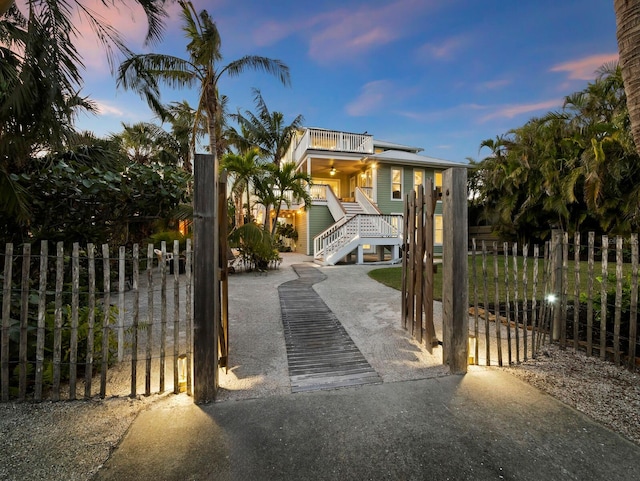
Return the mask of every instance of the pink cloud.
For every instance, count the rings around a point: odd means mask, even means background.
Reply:
[[[483,91],[500,89],[501,88],[511,84],[513,80],[507,79],[499,79],[491,81],[483,82],[477,86],[477,90]]]
[[[367,83],[363,86],[361,94],[353,101],[346,106],[346,113],[352,116],[362,116],[370,114],[378,109],[383,105],[385,101],[393,91],[393,86],[391,82],[386,80],[380,80]]]
[[[604,54],[594,55],[587,57],[562,63],[554,66],[549,70],[552,72],[567,72],[569,80],[594,80],[596,71],[604,64],[618,60],[618,53],[611,53],[609,54]]]
[[[368,51],[395,41],[411,33],[419,25],[418,20],[426,11],[439,5],[442,0],[397,0],[391,3],[377,7],[367,4],[357,8],[344,8],[323,12],[311,17],[292,18],[284,22],[268,21],[254,31],[254,40],[260,45],[270,45],[295,34],[307,36],[309,44],[309,57],[324,64],[336,61],[352,61]]]
[[[98,115],[103,115],[119,117],[124,117],[125,113],[122,109],[109,103],[110,102],[100,100],[96,100],[95,103],[98,113]]]
[[[549,101],[527,104],[519,104],[502,106],[493,112],[481,118],[479,122],[485,122],[489,120],[500,118],[513,118],[519,115],[544,110],[548,110],[554,108],[558,108],[562,106],[563,102],[562,100],[547,100]]]
[[[462,36],[447,38],[439,44],[429,43],[424,45],[418,50],[418,54],[421,58],[425,57],[438,59],[441,60],[451,60],[456,52],[467,43],[467,39]]]
[[[135,51],[140,51],[143,46],[148,26],[144,11],[136,2],[124,1],[108,2],[105,6],[101,0],[81,0],[80,4],[89,12],[102,23],[110,26],[117,31],[127,47]],[[72,2],[69,2],[73,25],[76,30],[76,37],[73,42],[81,57],[88,73],[97,76],[110,73],[104,46],[99,40],[86,14]],[[171,19],[177,18],[179,10],[177,3],[170,2],[166,6],[168,17],[164,19],[168,30],[172,26]],[[17,0],[17,5],[25,15],[28,11],[27,0]],[[118,50],[112,46],[115,54]]]

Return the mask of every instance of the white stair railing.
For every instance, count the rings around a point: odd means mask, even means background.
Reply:
[[[335,221],[340,222],[346,215],[346,211],[344,207],[333,191],[331,187],[327,185],[326,188],[326,192],[327,206],[334,220]]]
[[[381,214],[381,212],[375,204],[374,204],[369,196],[363,188],[357,186],[355,193],[355,198],[358,203],[363,208],[366,213],[371,214]]]
[[[314,238],[314,258],[322,258],[325,262],[338,253],[346,246],[357,239],[386,238],[400,238],[402,235],[402,215],[384,215],[358,214],[349,220],[340,224],[336,224]]]

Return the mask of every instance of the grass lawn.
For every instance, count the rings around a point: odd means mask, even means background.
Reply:
[[[495,279],[493,255],[487,255],[487,295],[489,303],[494,303],[497,284],[500,302],[505,302],[507,291],[507,281],[505,277],[504,255],[500,254],[498,258],[498,268],[497,283]],[[401,290],[401,283],[402,267],[391,267],[372,270],[368,275],[375,280],[395,289]],[[484,287],[482,261],[482,255],[476,255],[475,262],[479,304],[484,304]],[[602,268],[600,261],[594,263],[593,297],[599,297],[601,288]],[[575,275],[575,262],[570,260],[568,270],[568,301],[574,300]],[[580,292],[586,294],[588,290],[588,262],[580,262]],[[434,300],[442,300],[442,266],[438,265],[438,271],[434,275]],[[528,257],[527,262],[527,299],[531,299],[533,288],[533,275],[534,259]],[[523,300],[523,257],[517,257],[517,265],[518,299]],[[469,272],[469,303],[474,304],[474,297],[473,256],[468,257]],[[509,274],[508,278],[509,296],[511,302],[514,298],[514,283],[513,256],[509,256]],[[543,260],[538,259],[538,270],[537,298],[540,299],[543,286]],[[608,272],[610,276],[615,275],[616,267],[615,262],[609,261],[608,266]],[[624,264],[623,273],[628,276],[632,270],[630,264]],[[615,282],[609,282],[608,289],[610,293],[615,290]]]

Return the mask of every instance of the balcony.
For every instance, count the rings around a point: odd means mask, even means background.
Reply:
[[[286,157],[290,161],[299,162],[306,151],[310,149],[315,150],[319,150],[367,154],[373,154],[373,139],[371,135],[367,134],[356,134],[344,132],[320,129],[306,129],[304,133],[297,143],[292,143],[290,150]]]

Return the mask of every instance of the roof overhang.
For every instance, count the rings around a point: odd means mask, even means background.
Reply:
[[[381,153],[366,156],[363,160],[368,161],[384,163],[399,163],[418,166],[440,168],[444,169],[457,167],[462,168],[469,168],[471,167],[469,163],[456,162],[415,154],[410,152],[393,150],[389,150]]]

